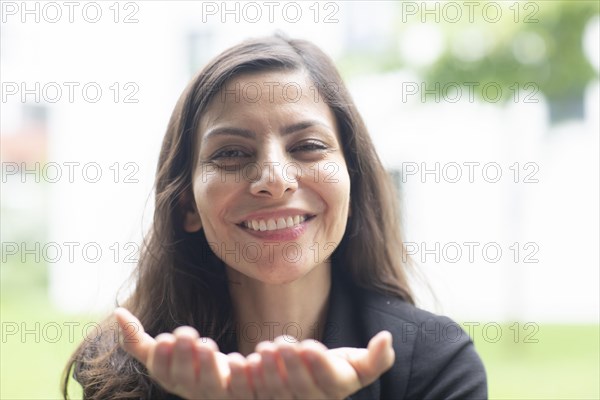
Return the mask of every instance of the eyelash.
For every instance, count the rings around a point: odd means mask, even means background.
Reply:
[[[295,147],[290,150],[292,152],[320,152],[328,149],[328,147],[320,142],[315,141],[311,141],[299,145]],[[231,159],[250,156],[244,150],[238,149],[224,149],[217,152],[212,158],[214,160],[227,159]],[[243,155],[234,156],[226,155],[233,152],[242,153]]]
[[[298,151],[322,151],[327,149],[327,146],[326,146],[320,142],[314,141],[310,141],[295,147],[296,148],[292,149],[293,152]]]
[[[218,152],[211,158],[215,160],[220,159],[225,159],[240,158],[235,156],[225,155],[225,154],[233,152],[242,153],[244,153],[244,156],[248,156],[243,150],[237,149],[224,149]]]

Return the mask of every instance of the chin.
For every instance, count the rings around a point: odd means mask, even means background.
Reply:
[[[283,285],[291,283],[305,276],[311,269],[306,268],[302,268],[296,263],[283,262],[278,264],[260,265],[255,268],[251,277],[260,281],[266,284],[279,285]]]

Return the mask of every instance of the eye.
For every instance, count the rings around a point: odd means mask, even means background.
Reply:
[[[237,147],[230,147],[228,148],[223,148],[218,150],[210,157],[209,161],[219,168],[227,170],[236,170],[243,167],[249,160],[252,156],[252,153],[246,149],[241,148]]]
[[[321,142],[312,140],[314,141],[312,141],[304,142],[294,147],[291,151],[294,152],[309,152],[322,151],[328,149],[326,145]]]
[[[223,149],[216,152],[211,158],[213,160],[224,160],[249,157],[251,156],[244,150],[235,148],[230,148],[228,149]]]

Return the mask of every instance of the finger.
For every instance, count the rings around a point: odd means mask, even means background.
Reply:
[[[229,392],[232,398],[239,399],[251,399],[254,397],[251,385],[251,377],[249,376],[250,372],[245,358],[239,353],[231,353],[227,355],[228,363],[230,370]]]
[[[196,355],[195,341],[199,336],[198,332],[193,328],[188,326],[183,326],[176,329],[173,334],[176,341],[174,347],[171,368],[171,379],[174,384],[189,388],[196,384],[199,370],[199,367]]]
[[[393,340],[392,335],[389,331],[381,331],[370,340],[367,348],[369,351],[369,365],[373,366],[372,374],[375,375],[374,380],[380,375],[392,367],[396,358],[396,354],[392,345]]]
[[[148,359],[148,364],[147,366],[150,373],[165,389],[170,389],[171,385],[170,376],[172,355],[175,344],[175,337],[169,333],[164,333],[156,336],[156,345],[150,353]]]
[[[249,367],[252,386],[253,391],[256,399],[269,399],[269,397],[264,384],[262,374],[262,359],[260,353],[252,353],[247,356],[247,360]]]
[[[364,348],[341,347],[343,348],[337,348],[328,350],[327,352],[336,356],[344,359],[350,362],[355,362],[359,359],[368,357],[368,349]]]
[[[147,362],[149,351],[155,344],[155,340],[145,332],[141,322],[125,308],[119,307],[115,309],[114,314],[119,325],[120,331],[121,345],[123,349],[146,366]]]
[[[199,376],[197,384],[203,394],[209,397],[222,397],[226,394],[225,383],[228,381],[229,375],[228,371],[224,371],[218,365],[216,357],[216,353],[213,346],[207,343],[202,343],[200,339],[198,339],[195,344],[198,353],[199,365]]]
[[[388,331],[381,331],[370,340],[367,349],[367,353],[361,352],[361,356],[352,357],[348,360],[355,369],[363,385],[367,385],[371,383],[392,366],[395,358],[395,354],[392,345],[392,334]]]
[[[283,363],[276,352],[276,347],[274,343],[268,342],[262,342],[257,347],[257,352],[261,355],[262,363],[262,376],[265,389],[271,398],[284,399],[292,399],[293,397],[290,390],[287,389],[285,370]]]
[[[301,357],[308,364],[313,379],[320,390],[326,393],[326,397],[332,397],[336,398],[341,397],[345,398],[348,395],[357,391],[363,386],[359,380],[355,370],[348,362],[342,359],[331,356],[326,349],[326,347],[320,343],[308,340],[302,342]]]
[[[392,345],[391,347],[392,339],[391,334],[387,331],[381,331],[370,340],[367,349],[361,348],[338,348],[330,350],[328,352],[342,358],[346,359],[350,365],[354,368],[362,385],[365,386],[371,383],[393,365],[395,355]]]
[[[287,379],[287,384],[290,390],[296,398],[309,399],[317,399],[325,397],[325,393],[319,390],[312,378],[307,365],[301,358],[299,352],[297,351],[298,347],[278,338],[275,341],[277,345],[277,350],[283,361],[285,367]]]
[[[206,337],[201,337],[196,340],[196,345],[199,346],[203,345],[207,347],[215,352],[219,352],[219,348],[217,344],[213,339]]]

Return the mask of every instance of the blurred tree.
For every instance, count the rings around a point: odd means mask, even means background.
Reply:
[[[568,118],[582,118],[584,93],[588,83],[598,77],[598,73],[587,59],[582,42],[583,33],[590,20],[600,12],[600,0],[519,1],[473,2],[473,18],[469,18],[464,2],[419,2],[397,3],[390,11],[397,14],[395,38],[381,36],[373,39],[383,41],[386,45],[355,47],[352,42],[347,44],[347,51],[339,62],[345,73],[382,72],[406,68],[414,71],[424,78],[427,89],[452,91],[452,87],[459,86],[465,90],[472,90],[476,97],[496,100],[501,91],[498,102],[515,101],[536,101],[542,93],[549,101],[551,122],[555,122]],[[413,52],[431,53],[441,41],[439,52],[430,62],[415,63],[403,49],[407,41]],[[455,18],[450,3],[458,4],[462,11],[461,18]],[[495,19],[495,10],[501,8],[501,17]],[[433,100],[435,96],[426,96],[427,101]],[[487,92],[481,89],[489,83]],[[488,8],[487,17],[482,11]]]
[[[458,55],[460,53],[447,50],[437,61],[423,72],[428,82],[455,82],[463,84],[467,82],[497,82],[503,89],[503,100],[507,101],[524,100],[528,95],[533,101],[537,90],[544,94],[549,101],[551,121],[556,122],[569,117],[582,118],[584,92],[587,84],[599,75],[587,59],[582,46],[582,37],[586,25],[594,15],[598,14],[600,1],[548,1],[547,2],[509,3],[510,15],[513,19],[514,27],[508,27],[504,24],[493,25],[487,24],[491,29],[490,36],[499,39],[481,59],[468,61]],[[481,95],[481,90],[474,93]],[[462,24],[464,29],[468,22]]]

